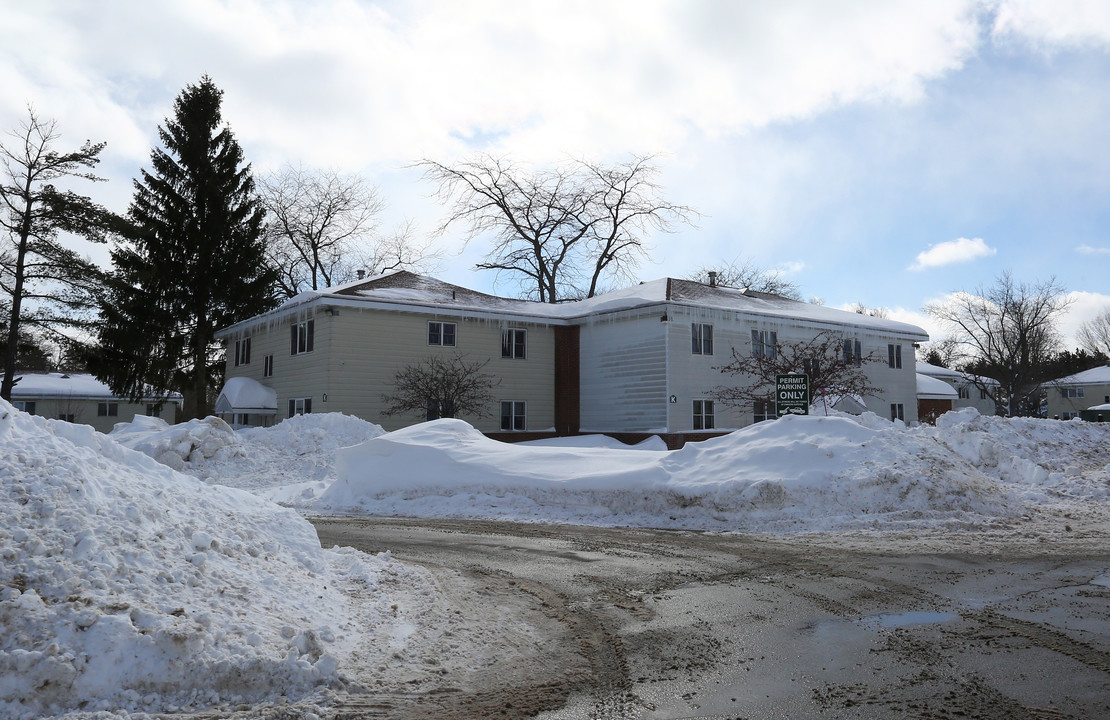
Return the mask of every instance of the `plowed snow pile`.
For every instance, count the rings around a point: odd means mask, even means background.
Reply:
[[[0,718],[36,718],[68,711],[156,712],[296,696],[341,681],[353,658],[393,634],[405,636],[405,613],[380,587],[387,579],[393,586],[418,587],[426,576],[383,557],[321,548],[313,527],[296,514],[241,490],[210,486],[124,447],[88,427],[29,416],[0,401]]]
[[[337,479],[318,501],[318,508],[384,514],[723,530],[802,532],[850,530],[970,529],[1009,524],[1050,509],[1105,515],[1106,500],[1110,498],[1110,425],[1031,419],[981,417],[972,409],[943,415],[937,426],[905,427],[874,416],[783,417],[671,452],[593,447],[551,447],[510,445],[490,440],[460,420],[442,420],[406,428],[339,451]]]

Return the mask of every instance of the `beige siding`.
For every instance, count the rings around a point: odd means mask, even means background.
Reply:
[[[1081,411],[1093,406],[1110,403],[1110,384],[1100,383],[1094,383],[1083,385],[1059,386],[1051,384],[1045,386],[1047,394],[1047,417],[1052,418],[1063,418],[1065,412],[1075,416]],[[1064,392],[1069,388],[1082,388],[1084,397],[1080,398],[1073,398],[1065,397]]]
[[[73,415],[73,423],[90,425],[96,430],[103,433],[109,433],[117,422],[131,422],[135,415],[146,416],[147,403],[132,403],[122,400],[71,399],[51,397],[52,398],[16,398],[22,402],[35,402],[34,414],[45,418],[58,419],[65,415]],[[100,402],[116,403],[118,413],[114,416],[98,416],[98,406]],[[170,403],[162,406],[159,416],[171,424],[175,421],[175,409]]]
[[[290,319],[254,330],[250,365],[228,368],[228,376],[249,376],[276,390],[278,397],[278,420],[287,416],[289,398],[312,397],[312,412],[345,412],[393,429],[424,421],[424,414],[392,417],[384,415],[383,393],[390,392],[395,372],[432,354],[461,354],[472,360],[489,360],[486,371],[502,380],[492,391],[494,399],[485,417],[462,417],[483,431],[499,431],[499,400],[510,400],[527,402],[527,430],[545,430],[554,426],[554,336],[551,327],[528,323],[507,323],[442,314],[342,307],[336,315],[316,314],[314,352],[297,355],[290,355]],[[521,328],[527,330],[527,350],[525,359],[502,359],[501,355],[501,327]],[[428,321],[456,322],[456,348],[428,345]],[[264,355],[274,354],[274,373],[272,378],[262,378]],[[228,339],[232,361],[235,336]]]

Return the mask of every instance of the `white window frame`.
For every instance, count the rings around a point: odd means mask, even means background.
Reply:
[[[500,403],[500,427],[502,432],[521,432],[527,430],[527,401],[503,400]]]
[[[714,401],[705,399],[696,399],[692,401],[692,429],[696,431],[711,430],[715,429],[715,414]]]
[[[118,417],[118,402],[113,402],[106,401],[102,402],[98,402],[97,411],[97,417]]]
[[[312,397],[300,397],[294,398],[290,397],[288,403],[288,417],[293,417],[297,415],[311,414],[311,409]]]
[[[691,343],[692,354],[711,356],[713,355],[713,325],[706,323],[691,323]]]
[[[71,423],[75,423],[76,413],[59,413],[56,419],[66,422]]]
[[[13,407],[18,410],[30,415],[35,415],[37,401],[21,400],[13,400],[12,403]]]
[[[1066,399],[1084,398],[1084,387],[1069,387],[1062,389],[1062,394]]]
[[[526,359],[527,351],[527,330],[522,328],[506,328],[502,330],[502,359]]]
[[[250,364],[251,348],[251,337],[246,337],[235,341],[235,358],[234,363],[236,367]]]
[[[958,397],[961,399],[970,399],[970,388],[966,385],[960,385],[957,389],[958,393]]]
[[[457,324],[453,322],[428,321],[428,346],[451,347],[456,347],[457,341]],[[447,342],[447,328],[450,328],[450,342]]]
[[[761,330],[751,329],[752,357],[759,358],[772,359],[776,357],[777,353],[777,331]]]
[[[290,355],[292,356],[310,353],[314,351],[314,320],[311,319],[291,324],[291,330]]]
[[[274,356],[273,354],[268,354],[264,356],[263,377],[273,377]]]
[[[842,346],[842,353],[843,359],[846,365],[852,365],[856,367],[861,367],[862,363],[862,345],[860,340],[852,338],[844,340]]]
[[[891,421],[900,420],[904,422],[905,421],[904,414],[904,403],[890,403],[890,409]]]
[[[890,343],[888,346],[888,366],[892,369],[902,369],[902,348],[901,344]]]

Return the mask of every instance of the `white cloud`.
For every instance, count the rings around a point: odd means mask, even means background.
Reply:
[[[943,242],[935,245],[931,245],[929,249],[918,254],[914,262],[908,269],[913,270],[920,270],[967,262],[983,257],[994,256],[998,251],[988,246],[983,239],[979,238],[970,239],[966,238],[959,238],[955,240]]]
[[[1011,41],[1024,42],[1046,51],[1062,48],[1101,46],[1110,43],[1110,5],[1103,0],[996,0],[995,6],[996,10],[995,19],[991,32],[995,41]]]
[[[1079,326],[1085,322],[1092,320],[1098,315],[1110,308],[1110,295],[1095,292],[1079,291],[1071,291],[1066,296],[1070,303],[1069,307],[1060,317],[1057,328],[1062,336],[1067,349],[1076,349],[1079,345],[1077,338]]]
[[[1085,244],[1081,244],[1075,248],[1076,252],[1089,255],[1105,255],[1110,254],[1110,248],[1102,247],[1096,247]]]
[[[789,261],[778,264],[775,268],[776,271],[785,275],[797,274],[806,268],[806,263],[799,261]]]

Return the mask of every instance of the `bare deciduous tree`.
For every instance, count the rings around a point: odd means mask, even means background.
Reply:
[[[738,378],[738,384],[721,385],[713,389],[713,393],[723,404],[750,410],[755,402],[775,403],[776,376],[783,374],[803,373],[809,376],[811,403],[817,403],[820,398],[875,397],[882,391],[869,380],[865,366],[885,360],[873,352],[863,356],[857,342],[829,331],[822,331],[810,339],[774,344],[772,350],[765,344],[760,351],[744,353],[732,347],[730,362],[717,368],[726,375]]]
[[[420,362],[405,366],[394,375],[392,392],[381,396],[387,405],[386,416],[409,413],[422,414],[427,420],[467,415],[478,418],[488,416],[492,411],[493,397],[491,391],[501,380],[483,370],[490,360],[472,361],[457,353],[452,355],[429,355]]]
[[[1092,354],[1110,358],[1110,308],[1107,308],[1091,320],[1081,324],[1078,331],[1078,339],[1082,347]]]
[[[677,223],[690,223],[697,213],[690,208],[664,201],[651,156],[641,156],[609,166],[579,160],[545,170],[527,171],[502,158],[485,155],[450,166],[427,159],[419,163],[427,179],[437,184],[439,199],[451,208],[439,231],[444,232],[455,223],[466,223],[468,240],[489,235],[493,244],[479,268],[507,274],[519,281],[522,295],[550,303],[596,296],[603,281],[628,277],[647,251],[646,238],[650,232],[672,232]]]
[[[303,167],[288,166],[281,171],[265,177],[258,184],[267,211],[266,236],[269,262],[279,273],[279,290],[284,297],[291,297],[305,290],[317,290],[354,279],[357,271],[362,268],[372,275],[400,268],[416,268],[434,256],[429,243],[420,244],[414,241],[410,223],[389,235],[378,235],[379,217],[385,206],[377,190],[358,175],[344,175],[332,170],[310,170]]]
[[[722,262],[717,266],[703,266],[687,277],[688,279],[708,284],[710,280],[709,272],[716,272],[716,284],[723,287],[748,289],[753,291],[774,294],[801,301],[802,296],[799,286],[785,277],[781,270],[764,268],[757,265],[749,259]]]
[[[1041,409],[1042,383],[1050,379],[1050,360],[1061,344],[1055,324],[1057,317],[1070,304],[1062,287],[1052,278],[1047,281],[1034,283],[1017,283],[1008,272],[1003,272],[991,287],[980,286],[973,292],[958,292],[944,302],[926,306],[926,312],[947,326],[952,340],[964,361],[962,369],[974,375],[999,381],[997,401],[1011,415],[1038,415]]]
[[[93,242],[103,242],[111,214],[87,197],[60,188],[54,183],[68,179],[102,181],[90,171],[99,163],[99,154],[106,144],[86,142],[78,149],[66,152],[56,150],[59,135],[55,121],[41,120],[30,107],[27,118],[11,135],[15,142],[0,145],[0,289],[10,297],[5,325],[6,335],[0,398],[10,399],[15,380],[15,362],[25,324],[58,335],[59,327],[89,326],[102,275],[96,265],[59,242],[59,233],[78,234]]]

